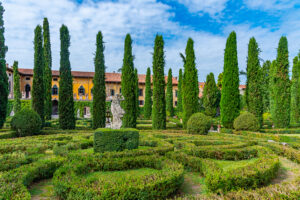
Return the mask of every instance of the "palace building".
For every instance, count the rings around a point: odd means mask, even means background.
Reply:
[[[92,94],[94,72],[72,71],[73,81],[73,96],[75,101],[93,101],[93,92]],[[112,73],[105,73],[106,81],[106,91],[107,101],[110,101],[114,95],[122,93],[121,82],[121,73],[112,72]],[[25,100],[27,99],[31,99],[31,93],[33,77],[33,69],[19,68],[20,80],[20,84],[21,98]],[[59,70],[52,70],[52,92],[53,112],[54,116],[58,111],[58,103],[59,99],[58,95],[59,87]],[[144,105],[145,95],[145,87],[146,75],[142,74],[138,74],[139,82],[139,104],[141,107]],[[9,85],[9,99],[13,99],[13,72],[12,67],[7,66],[7,73]],[[176,108],[177,104],[178,82],[177,77],[173,77],[173,104]],[[201,97],[203,92],[204,86],[204,82],[199,82],[199,97]],[[241,84],[240,89],[241,93],[243,93],[245,86]],[[167,83],[167,76],[164,77]]]

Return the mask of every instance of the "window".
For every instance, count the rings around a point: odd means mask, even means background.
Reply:
[[[53,81],[57,81],[59,79],[57,78],[53,78]]]
[[[143,89],[139,89],[139,96],[143,96]]]
[[[30,80],[30,77],[26,77],[26,80]]]
[[[85,90],[83,86],[80,86],[78,90],[78,94],[81,95],[85,95]]]
[[[140,106],[144,105],[144,101],[142,100],[140,100],[139,103]]]
[[[115,95],[115,93],[114,89],[111,89],[110,91],[110,95],[113,96]]]
[[[122,89],[120,87],[119,91],[120,95],[122,93]]]
[[[25,87],[25,91],[26,95],[25,93],[26,96],[24,97],[29,98],[30,94],[30,92],[31,88],[29,84],[26,84]]]
[[[9,94],[11,91],[11,82],[9,80],[8,84],[9,82]]]
[[[179,96],[178,95],[178,90],[175,90],[175,97]]]
[[[177,106],[177,101],[175,101],[175,106]]]
[[[52,89],[52,95],[58,95],[58,88],[55,84]]]
[[[93,96],[93,90],[94,88],[91,89],[91,93]]]
[[[11,76],[11,73],[9,73],[9,76]]]

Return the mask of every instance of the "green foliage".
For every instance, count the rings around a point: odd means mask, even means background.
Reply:
[[[59,94],[59,125],[61,129],[74,129],[75,127],[74,103],[73,96],[73,81],[71,71],[71,67],[69,58],[70,54],[69,52],[70,40],[69,31],[68,29],[64,24],[60,29],[61,50],[60,53],[60,74],[59,87],[60,85]]]
[[[244,113],[243,113],[234,120],[234,129],[237,130],[257,131],[260,129],[260,124],[258,120],[255,116],[255,115],[251,113],[246,112]]]
[[[211,125],[211,118],[207,116],[202,113],[195,113],[190,117],[188,122],[187,123],[187,132],[190,134],[199,134],[204,135],[208,134],[208,131]]]
[[[178,85],[177,100],[177,111],[178,113],[182,112],[183,108],[182,97],[182,91],[183,93],[182,88],[183,76],[182,69],[179,70]]]
[[[0,2],[0,95],[0,128],[2,128],[6,118],[7,107],[8,101],[8,80],[6,72],[6,64],[5,55],[7,51],[7,46],[5,46],[5,40],[4,33],[5,29],[4,26],[4,22],[3,17],[4,9],[2,5],[2,2]]]
[[[272,118],[276,128],[288,127],[288,126],[290,122],[290,102],[291,98],[290,89],[289,68],[288,51],[288,42],[286,37],[282,36],[280,39],[277,50],[277,54],[275,72],[274,80],[275,82],[273,90],[274,90],[274,117],[272,114]]]
[[[263,99],[263,108],[264,112],[269,112],[270,110],[270,76],[270,69],[271,63],[268,59],[267,61],[263,63],[263,65],[261,69],[262,73],[262,79],[261,83]]]
[[[130,150],[135,149],[137,149],[139,144],[139,134],[138,130],[134,129],[130,129],[126,128],[128,129],[117,129],[119,130],[113,129],[97,129],[94,135],[94,152],[97,153],[102,153],[108,151],[123,151],[126,149]]]
[[[43,51],[44,49],[44,78],[45,96],[45,100],[44,109],[45,119],[47,120],[51,120],[52,110],[52,60],[51,45],[50,36],[49,23],[47,18],[44,18],[43,25],[43,32],[44,46]]]
[[[223,76],[223,72],[218,75],[217,86],[219,89],[222,89],[222,84]]]
[[[269,94],[270,110],[272,120],[274,117],[275,119],[276,114],[275,113],[275,86],[276,88],[275,82],[276,78],[275,80],[276,72],[276,60],[273,60],[270,66],[270,70],[269,87]]]
[[[93,88],[93,106],[92,104],[93,110],[93,124],[92,122],[93,129],[106,127],[105,126],[106,116],[105,117],[106,111],[106,103],[105,105],[106,99],[105,77],[105,69],[104,50],[104,46],[102,33],[99,31],[97,35],[96,42],[96,50],[94,62],[95,66],[95,74],[93,80],[94,87]]]
[[[198,81],[198,77],[197,70],[195,64],[194,42],[190,37],[187,42],[185,53],[186,55],[184,66],[183,83],[182,87],[183,91],[183,96],[182,94],[183,102],[183,127],[187,129],[187,123],[191,115],[192,115],[198,111],[199,104],[198,102],[199,94]]]
[[[44,102],[45,98],[44,77],[44,66],[43,43],[42,32],[42,28],[39,24],[35,29],[34,44],[34,67],[33,72],[32,95],[32,109],[38,113],[42,121],[42,125],[44,122]]]
[[[246,89],[245,96],[246,100],[247,108],[249,112],[254,114],[258,120],[261,127],[263,123],[263,117],[262,119],[263,111],[263,99],[262,82],[265,80],[262,80],[262,74],[260,65],[259,60],[259,54],[260,50],[256,41],[254,37],[251,37],[249,43],[248,47],[247,68],[247,76]]]
[[[145,90],[145,98],[144,113],[144,117],[145,119],[149,119],[151,118],[152,110],[152,98],[151,81],[151,71],[149,66],[147,69],[147,70],[145,86],[146,87]]]
[[[291,84],[291,123],[298,123],[300,119],[300,80],[299,72],[300,74],[300,65],[299,56],[296,56],[293,61],[292,77]]]
[[[168,74],[166,94],[166,109],[168,116],[173,117],[174,115],[173,98],[173,85],[172,78],[173,80],[172,74],[172,70],[170,67]]]
[[[14,84],[13,89],[14,99],[13,108],[15,114],[21,110],[21,100],[20,83],[20,76],[18,70],[18,62],[16,61],[14,61],[13,68],[13,82]]]
[[[16,136],[20,137],[24,136],[28,136],[32,135],[39,134],[40,131],[42,126],[42,122],[40,117],[34,110],[26,109],[22,109],[22,110],[15,114],[11,121],[11,126],[12,130],[16,131]]]
[[[240,111],[240,107],[239,84],[239,75],[238,64],[237,51],[236,34],[235,32],[231,32],[227,40],[226,45],[224,56],[224,65],[222,85],[221,100],[220,104],[221,112],[221,122],[225,128],[232,128],[234,119],[239,116]]]
[[[136,94],[135,92],[136,96],[136,119],[138,118],[140,113],[139,104],[139,85],[138,72],[136,68],[134,70],[135,80]]]
[[[122,108],[124,109],[125,113],[123,117],[123,127],[126,128],[135,128],[136,126],[137,109],[136,102],[136,80],[134,70],[134,65],[133,60],[134,58],[132,54],[132,42],[130,34],[127,34],[125,39],[124,50],[124,54],[122,70],[121,84],[122,90],[122,94],[124,98],[124,100],[122,103]]]
[[[156,35],[154,47],[153,60],[153,97],[152,118],[152,128],[155,129],[166,129],[166,109],[165,88],[165,84],[164,69],[165,63],[164,48],[164,44],[163,37],[160,35]]]
[[[217,86],[215,82],[214,75],[213,73],[209,73],[206,78],[206,82],[204,87],[203,98],[203,105],[205,109],[205,114],[212,117],[215,117],[217,112],[217,108],[219,107],[220,99],[220,91]]]

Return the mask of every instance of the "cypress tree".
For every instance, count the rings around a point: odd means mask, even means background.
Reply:
[[[291,86],[291,123],[297,123],[299,122],[300,112],[300,83],[299,79],[300,79],[299,75],[300,71],[300,63],[299,58],[297,55],[293,60],[293,64]]]
[[[145,86],[145,97],[144,114],[144,118],[146,119],[150,119],[152,111],[152,99],[151,82],[151,71],[149,66],[147,69],[147,70]]]
[[[273,89],[277,86],[275,84],[276,68],[276,60],[273,60],[270,66],[270,70],[269,87],[269,96],[270,106],[270,110],[272,121],[276,117],[275,110],[275,89]]]
[[[286,37],[282,36],[280,39],[279,44],[277,50],[276,66],[275,83],[275,88],[274,86],[275,93],[275,97],[274,101],[275,107],[275,117],[273,118],[274,122],[276,128],[284,128],[289,126],[290,120],[290,96],[291,98],[290,91],[289,69],[288,50],[288,42]]]
[[[262,83],[261,70],[259,60],[259,51],[258,45],[254,37],[251,37],[249,43],[248,48],[247,69],[247,74],[246,91],[245,96],[246,94],[246,101],[247,107],[249,112],[255,115],[259,122],[262,127],[263,120],[262,116],[263,112],[263,106],[262,87]]]
[[[71,71],[71,67],[69,58],[70,54],[69,52],[70,42],[69,30],[68,29],[64,24],[60,29],[61,50],[60,53],[60,76],[59,87],[60,85],[59,92],[59,125],[61,129],[74,129],[76,120],[75,117],[73,94],[73,83]]]
[[[21,100],[20,83],[20,76],[18,70],[18,62],[16,61],[14,61],[13,68],[13,80],[14,84],[13,88],[14,94],[14,101],[13,106],[14,112],[15,114],[21,110],[21,103],[20,98]]]
[[[217,86],[219,89],[222,89],[222,84],[223,76],[223,72],[218,75]]]
[[[105,68],[104,51],[105,47],[104,46],[103,37],[101,31],[99,31],[96,38],[96,51],[94,60],[95,70],[95,74],[93,80],[94,87],[93,88],[93,121],[92,126],[93,124],[93,129],[101,128],[105,127],[105,123],[106,117],[105,115],[106,111],[106,98],[105,77]]]
[[[195,59],[194,46],[193,48],[194,43],[192,39],[190,37],[187,42],[187,44],[185,52],[186,56],[184,65],[183,86],[183,124],[184,128],[186,128],[187,122],[191,115],[197,112],[198,110],[199,105],[198,101],[199,97],[198,78],[197,71],[195,64]]]
[[[172,78],[173,80],[172,73],[172,69],[170,68],[168,72],[167,86],[166,97],[166,109],[169,116],[172,117],[174,116],[173,98],[173,85]]]
[[[135,72],[135,77],[136,91],[136,119],[138,118],[139,114],[139,85],[138,72],[136,68],[135,67],[134,74]]]
[[[127,34],[125,40],[124,50],[124,54],[122,70],[121,84],[122,90],[122,94],[124,98],[124,100],[122,103],[122,108],[124,109],[125,113],[123,117],[123,127],[130,128],[135,128],[136,126],[136,115],[137,117],[136,111],[137,113],[136,106],[136,80],[134,71],[134,67],[132,51],[132,42],[130,34]]]
[[[220,92],[217,86],[215,80],[214,75],[213,73],[209,73],[206,78],[206,82],[204,87],[203,98],[203,105],[205,110],[205,114],[212,117],[215,117],[217,112],[217,108],[219,107],[220,97]]]
[[[222,84],[221,99],[220,105],[221,111],[221,121],[224,127],[228,128],[232,128],[234,119],[239,116],[240,110],[240,105],[239,82],[239,75],[238,64],[237,51],[236,34],[233,30],[230,34],[227,40],[226,45],[224,56],[224,64]]]
[[[153,97],[152,118],[152,128],[155,129],[166,129],[166,110],[165,89],[165,84],[164,69],[165,63],[164,48],[164,44],[163,37],[160,35],[156,35],[154,47],[153,60]]]
[[[39,24],[35,29],[34,44],[34,66],[33,73],[32,94],[32,107],[39,115],[43,123],[44,123],[44,102],[45,96],[44,89],[44,64],[43,49],[42,28]]]
[[[44,70],[44,76],[45,96],[45,106],[44,104],[45,118],[47,120],[51,120],[52,110],[52,98],[51,94],[52,84],[52,70],[51,72],[52,66],[52,59],[51,50],[50,35],[48,19],[46,18],[44,18],[43,24],[43,28],[44,48],[44,65],[45,63]]]
[[[179,70],[178,84],[177,99],[177,110],[178,112],[182,112],[183,107],[182,102],[182,88],[183,76],[182,69]]]
[[[8,80],[6,72],[6,64],[5,55],[7,51],[7,46],[5,46],[5,40],[4,33],[5,29],[4,26],[4,22],[3,17],[4,9],[1,2],[0,3],[0,95],[0,128],[2,128],[5,121],[7,112],[8,94],[9,94],[8,87]]]
[[[271,63],[268,59],[266,62],[264,62],[263,66],[261,70],[262,70],[262,83],[261,81],[262,87],[263,105],[263,112],[269,112],[270,108],[270,97],[269,99],[270,94],[269,90],[270,80],[270,69]]]

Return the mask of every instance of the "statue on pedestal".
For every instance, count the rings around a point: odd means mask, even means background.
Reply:
[[[120,129],[122,126],[122,119],[121,119],[125,113],[125,111],[121,108],[120,103],[123,99],[120,94],[117,94],[117,95],[113,97],[111,105],[111,112],[113,117],[112,119],[111,128],[114,129]]]

